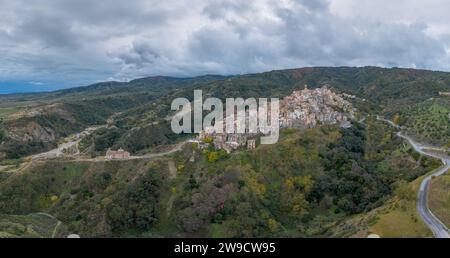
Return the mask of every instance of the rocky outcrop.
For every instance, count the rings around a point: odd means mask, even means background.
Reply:
[[[48,125],[43,124],[41,120],[47,121],[49,117],[56,117],[62,121],[66,121],[69,123],[76,123],[76,122],[72,114],[65,108],[64,104],[55,103],[55,104],[46,105],[35,107],[27,107],[11,116],[9,120],[4,125],[8,137],[16,141],[23,142],[33,141],[48,142],[53,142],[58,138],[56,130],[50,122]]]
[[[44,127],[33,121],[26,123],[25,127],[13,127],[8,130],[8,136],[13,139],[22,142],[30,141],[34,141],[51,142],[56,140],[56,135],[53,129]]]

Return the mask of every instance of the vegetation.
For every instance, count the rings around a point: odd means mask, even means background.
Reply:
[[[0,108],[0,121],[10,118],[10,116],[16,113],[16,112],[20,111],[20,108],[16,107],[12,107],[8,108]]]
[[[6,140],[6,138],[7,136],[5,131],[4,130],[0,130],[0,142],[4,142],[2,141]]]
[[[100,128],[90,135],[82,139],[79,146],[81,152],[89,152],[92,156],[104,155],[106,150],[110,148],[115,148],[118,143],[119,139],[123,133],[123,131],[117,128],[113,128],[109,129],[105,128]]]
[[[447,174],[433,179],[430,187],[429,198],[429,206],[432,212],[448,227],[450,227],[450,212],[449,214],[450,206],[450,191],[449,193],[450,185],[450,176]]]
[[[0,205],[2,213],[13,214],[26,214],[38,212],[45,212],[57,215],[58,219],[62,221],[69,231],[79,233],[83,236],[110,236],[124,234],[132,232],[136,233],[148,231],[155,221],[156,211],[161,208],[158,204],[159,198],[159,191],[166,189],[162,184],[164,177],[164,170],[158,168],[158,164],[145,164],[145,162],[109,162],[101,164],[69,162],[55,162],[44,163],[19,176],[6,178],[1,184]],[[12,199],[8,200],[8,196],[22,196]]]
[[[99,163],[54,161],[40,164],[19,175],[7,178],[0,183],[0,209],[7,214],[26,214],[43,211],[56,216],[70,231],[86,236],[197,236],[236,237],[303,237],[332,235],[335,224],[346,220],[355,214],[364,214],[382,205],[388,197],[395,194],[403,198],[411,193],[400,182],[409,182],[440,164],[421,157],[416,161],[411,155],[408,147],[401,147],[400,141],[388,127],[374,120],[368,120],[366,126],[355,124],[349,129],[326,127],[304,131],[290,130],[282,134],[281,142],[276,145],[261,146],[252,152],[243,151],[228,155],[214,151],[205,151],[189,146],[169,159],[175,164],[176,179],[170,176],[170,162],[165,158],[149,161],[123,161]],[[189,161],[193,155],[197,162]],[[170,210],[165,209],[172,202]]]
[[[370,234],[375,234],[383,238],[427,237],[432,237],[432,233],[419,216],[416,209],[416,204],[417,193],[423,176],[411,182],[400,180],[394,184],[394,194],[381,206],[366,213],[359,214],[344,220],[331,229],[331,236],[340,237],[346,236],[359,237],[365,237]]]
[[[36,162],[14,176],[0,172],[0,232],[6,236],[48,236],[55,220],[40,226],[43,230],[28,231],[26,225],[35,225],[29,217],[39,212],[50,213],[63,223],[64,231],[92,237],[115,236],[186,237],[279,237],[354,236],[363,233],[376,233],[382,236],[429,236],[429,232],[415,214],[415,196],[418,178],[441,164],[437,161],[422,156],[403,143],[391,128],[375,120],[372,115],[362,123],[355,122],[347,129],[329,126],[312,129],[283,131],[278,145],[259,146],[255,151],[238,151],[230,154],[212,149],[201,150],[192,145],[171,156],[154,159],[105,162],[87,162],[64,160]],[[282,97],[307,85],[312,88],[329,85],[335,90],[355,95],[353,102],[363,118],[368,114],[378,114],[393,118],[396,123],[407,126],[420,138],[448,144],[448,103],[448,99],[437,98],[438,92],[448,89],[450,75],[446,73],[404,69],[358,68],[307,68],[229,77],[208,76],[186,79],[163,77],[146,78],[126,83],[111,82],[49,93],[0,97],[5,119],[0,124],[0,164],[14,165],[26,156],[53,148],[60,139],[94,124],[109,124],[108,128],[100,129],[80,143],[81,150],[94,156],[101,155],[109,148],[123,148],[133,153],[146,153],[191,136],[173,134],[170,129],[170,102],[177,97],[193,98],[193,89],[203,89],[205,97]],[[39,110],[38,114],[23,116],[8,112],[14,108],[31,111]]]
[[[9,139],[0,146],[0,153],[3,153],[3,155],[0,155],[0,160],[11,159],[19,159],[27,156],[31,154],[41,152],[45,150],[52,149],[50,148],[57,146],[54,144],[41,141],[36,141],[22,142],[10,139]]]
[[[177,140],[177,135],[170,135],[166,118],[171,115],[170,102],[177,97],[186,97],[193,99],[193,89],[203,89],[205,97],[212,96],[224,99],[230,97],[282,97],[288,95],[295,89],[301,89],[306,85],[312,88],[328,85],[339,91],[358,96],[354,101],[355,106],[364,114],[371,113],[392,116],[404,109],[438,96],[440,91],[446,91],[450,82],[450,75],[446,73],[407,69],[385,69],[373,67],[355,68],[342,67],[338,68],[304,68],[230,77],[206,76],[184,79],[165,77],[152,77],[135,80],[128,83],[110,82],[95,84],[90,86],[39,94],[0,96],[2,103],[0,112],[6,113],[17,108],[25,110],[59,104],[60,108],[55,112],[45,112],[41,115],[23,118],[8,119],[0,128],[7,132],[14,128],[22,128],[32,121],[55,132],[55,140],[45,141],[41,148],[34,148],[24,151],[9,150],[17,145],[27,145],[27,141],[19,139],[9,145],[5,143],[0,150],[9,156],[27,155],[48,149],[61,138],[73,133],[78,132],[90,125],[97,124],[105,124],[108,118],[113,118],[113,125],[119,129],[120,139],[115,136],[113,146],[122,146],[134,152],[141,152],[165,144],[171,144]],[[425,132],[424,136],[428,138],[437,136],[445,141],[449,130],[442,126],[447,121],[436,117],[437,125],[424,120],[419,124],[428,124],[427,128],[417,129]],[[98,153],[106,150],[101,147],[110,145],[108,141],[95,148]],[[34,141],[41,141],[38,136]],[[413,117],[413,110],[410,116],[403,117]],[[445,102],[439,105],[445,107]]]
[[[399,181],[396,185],[395,195],[381,207],[368,215],[364,216],[370,218],[366,224],[368,232],[376,234],[383,238],[414,237],[431,237],[432,233],[431,232],[419,216],[416,209],[417,203],[417,194],[422,177],[409,183],[404,181]]]
[[[0,215],[0,238],[14,238],[19,237],[36,238],[40,238],[44,237],[48,238],[57,237],[64,237],[68,235],[67,230],[64,225],[59,224],[57,220],[49,215],[45,214],[35,213],[37,214],[21,215]]]
[[[418,137],[423,141],[443,145],[450,144],[450,98],[434,98],[410,107],[403,110],[401,114],[401,124],[409,128],[409,132]]]

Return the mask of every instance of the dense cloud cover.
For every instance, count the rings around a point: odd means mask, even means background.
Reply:
[[[98,1],[88,0],[18,0],[12,1],[0,0],[0,92],[7,91],[21,83],[32,89],[43,89],[81,85],[107,80],[127,80],[138,77],[155,75],[192,76],[209,73],[220,74],[236,74],[306,66],[361,66],[365,65],[410,67],[443,70],[450,70],[450,17],[446,12],[450,7],[450,2],[443,0],[400,0],[396,1],[380,0],[196,0],[185,1],[121,0]]]

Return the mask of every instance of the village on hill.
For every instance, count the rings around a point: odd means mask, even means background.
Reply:
[[[279,124],[280,128],[299,128],[303,129],[310,128],[314,128],[321,125],[338,125],[345,128],[351,127],[351,119],[353,119],[356,110],[346,98],[352,99],[356,96],[345,94],[338,94],[334,92],[326,86],[314,89],[309,89],[306,85],[303,90],[294,91],[291,95],[285,97],[280,103],[280,109]],[[218,150],[224,150],[229,153],[240,148],[246,148],[249,150],[255,149],[258,137],[262,134],[249,133],[247,129],[245,134],[234,133],[218,132],[212,127],[208,127],[199,133],[198,137],[191,141],[197,143],[200,148],[207,148],[211,146]],[[247,109],[246,124],[246,128],[248,128],[249,112]],[[237,119],[234,123],[238,123]]]

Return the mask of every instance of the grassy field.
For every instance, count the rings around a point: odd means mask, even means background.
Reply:
[[[376,234],[383,238],[412,237],[432,237],[431,233],[429,230],[419,217],[416,211],[416,205],[415,201],[409,201],[405,202],[395,199],[379,211],[373,225],[369,227],[369,232]]]
[[[349,237],[364,238],[371,234],[375,234],[383,238],[421,238],[432,237],[432,233],[423,222],[416,210],[417,195],[420,184],[424,177],[422,176],[410,183],[403,182],[397,189],[395,195],[382,206],[367,213],[356,216],[346,221],[338,226],[336,231],[341,233],[334,235],[340,237]]]
[[[445,224],[450,228],[450,175],[447,174],[436,178],[432,179],[429,195],[429,206],[433,213]]]
[[[422,176],[407,185],[411,188],[407,191],[402,191],[402,193],[398,194],[383,206],[373,212],[371,219],[369,229],[369,233],[374,233],[386,238],[397,237],[432,237],[432,233],[426,226],[418,214],[416,209],[417,195],[420,185],[425,176]],[[430,198],[430,208],[442,221],[448,225],[450,224],[450,175],[445,175],[433,180],[431,187]]]
[[[0,119],[2,119],[6,120],[12,115],[20,111],[20,108],[16,107],[12,107],[10,108],[0,108]]]
[[[417,195],[419,190],[420,184],[425,177],[423,176],[408,184],[409,190],[398,193],[397,192],[394,198],[381,208],[374,223],[369,228],[370,232],[380,235],[382,237],[392,238],[393,237],[432,237],[432,233],[421,219],[416,209],[417,199]]]

